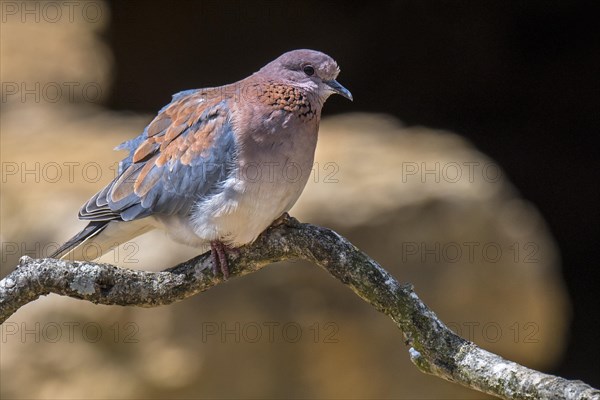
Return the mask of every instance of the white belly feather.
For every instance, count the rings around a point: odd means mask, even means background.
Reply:
[[[206,248],[211,240],[219,240],[227,244],[237,247],[251,242],[275,220],[285,212],[290,210],[302,192],[310,172],[306,172],[298,180],[280,179],[251,182],[234,175],[225,180],[220,189],[214,194],[201,199],[195,205],[190,216],[171,216],[156,219],[159,227],[166,231],[168,236],[175,241],[188,245],[201,248]]]
[[[191,219],[195,233],[198,237],[208,241],[218,239],[234,246],[239,246],[251,242],[277,218],[282,214],[290,209],[297,199],[304,185],[294,184],[287,182],[248,182],[233,176],[224,182],[223,191],[200,202],[196,206]]]

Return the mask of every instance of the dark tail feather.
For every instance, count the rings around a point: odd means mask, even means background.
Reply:
[[[95,236],[104,230],[110,221],[91,221],[85,228],[65,243],[55,252],[49,257],[58,259],[71,250],[79,245],[86,240]]]

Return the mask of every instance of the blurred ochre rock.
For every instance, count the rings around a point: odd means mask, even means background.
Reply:
[[[480,394],[420,373],[409,362],[400,332],[384,317],[318,268],[302,263],[289,263],[270,267],[180,303],[156,309],[144,309],[98,306],[50,295],[22,308],[2,326],[0,396],[14,398],[281,397],[428,398],[483,398]],[[564,348],[569,314],[565,288],[560,278],[558,249],[536,207],[521,198],[499,166],[457,134],[423,127],[406,127],[391,116],[359,113],[327,117],[322,122],[313,178],[291,214],[302,220],[335,228],[404,282],[413,282],[417,292],[453,329],[487,349],[535,368],[552,368]],[[115,165],[125,154],[111,151],[114,146],[140,133],[152,117],[110,112],[80,96],[55,103],[14,94],[3,103],[0,127],[2,172],[1,207],[2,277],[11,271],[21,254],[45,256],[85,224],[76,218],[79,206],[114,177]],[[12,83],[98,83],[106,95],[110,84],[111,56],[98,36],[109,20],[110,10],[101,2],[93,2],[103,7],[102,18],[95,22],[23,23],[14,18],[2,25],[1,81]],[[102,260],[132,268],[159,269],[196,255],[196,250],[169,242],[159,231],[134,240],[135,252],[122,248]],[[283,340],[283,326],[301,327],[299,341]],[[259,326],[259,341],[249,340],[248,331]],[[276,340],[269,340],[267,326],[273,327]]]

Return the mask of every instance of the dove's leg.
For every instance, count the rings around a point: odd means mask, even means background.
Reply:
[[[214,240],[210,242],[211,256],[213,264],[213,274],[216,276],[220,270],[222,273],[224,278],[228,280],[229,274],[229,270],[226,251],[228,249],[226,245],[222,242],[218,240]]]
[[[283,224],[290,218],[291,218],[289,214],[286,212],[285,212],[275,220],[274,220],[270,226],[271,227],[276,227]]]

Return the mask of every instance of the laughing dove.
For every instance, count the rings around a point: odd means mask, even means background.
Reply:
[[[87,260],[97,258],[117,246],[155,228],[163,229],[173,241],[211,251],[215,274],[219,269],[228,277],[226,250],[250,243],[279,217],[291,209],[301,194],[311,173],[322,107],[330,94],[339,94],[351,100],[352,94],[335,80],[339,72],[336,62],[326,54],[311,50],[295,50],[284,54],[247,78],[232,84],[214,88],[188,90],[176,94],[139,136],[116,147],[130,152],[120,163],[117,177],[82,206],[78,218],[90,221],[86,227],[57,250],[51,257],[75,260]]]

